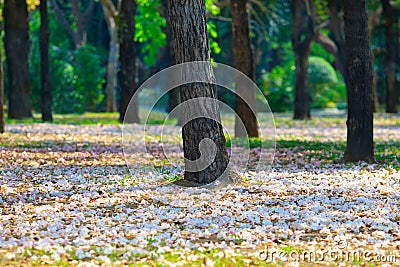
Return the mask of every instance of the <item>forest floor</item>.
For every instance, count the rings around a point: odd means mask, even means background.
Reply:
[[[294,121],[287,115],[276,115],[277,147],[273,166],[268,172],[251,175],[262,176],[262,182],[252,183],[251,179],[233,186],[214,191],[196,188],[180,188],[172,185],[151,189],[140,188],[129,172],[122,152],[121,125],[108,123],[115,118],[109,115],[96,124],[97,115],[93,114],[83,119],[60,117],[63,123],[71,122],[76,124],[48,124],[31,122],[7,124],[6,133],[0,136],[0,266],[125,266],[349,266],[394,266],[400,264],[400,115],[376,115],[374,132],[377,163],[372,164],[360,163],[340,163],[345,147],[346,129],[344,117],[319,117],[306,122]],[[137,157],[138,164],[143,159]]]

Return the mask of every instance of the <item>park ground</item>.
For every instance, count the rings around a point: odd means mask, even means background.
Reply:
[[[121,127],[116,121],[117,114],[87,114],[80,116],[54,116],[57,123],[49,124],[39,123],[37,119],[21,122],[8,121],[5,134],[0,135],[0,266],[244,266],[400,266],[400,115],[376,115],[374,133],[377,163],[344,163],[340,161],[345,149],[346,128],[344,115],[315,117],[309,121],[293,121],[289,114],[276,114],[277,148],[274,163],[267,172],[253,173],[249,176],[262,176],[262,182],[246,179],[234,186],[214,191],[195,188],[179,188],[173,185],[150,189],[140,188],[129,172],[122,152]],[[323,251],[337,253],[318,262],[307,259],[307,253]],[[361,257],[340,257],[360,252]],[[300,262],[290,260],[297,256]],[[271,264],[272,250],[275,256]]]

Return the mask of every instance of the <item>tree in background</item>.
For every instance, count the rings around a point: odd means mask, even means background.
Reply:
[[[205,2],[204,0],[189,0],[185,1],[177,0],[169,0],[169,17],[173,38],[176,61],[178,64],[186,62],[201,61],[210,61],[209,42],[207,32]],[[200,155],[199,144],[203,139],[208,138],[212,140],[216,147],[215,157],[212,163],[204,169],[196,172],[185,171],[184,176],[186,180],[201,184],[207,184],[213,182],[224,173],[228,165],[229,160],[226,148],[226,142],[222,127],[220,123],[214,120],[202,117],[188,121],[192,118],[184,118],[188,122],[183,126],[182,133],[186,170],[190,163],[186,159],[193,161],[203,157],[208,157],[213,154],[209,147],[205,148],[204,154]],[[184,85],[180,87],[180,95],[182,103],[188,100],[203,97],[216,99],[216,88],[215,84],[207,83],[195,83]],[[206,112],[205,116],[209,115],[220,120],[219,109],[217,102],[206,105],[202,101],[198,101],[195,108]],[[200,70],[206,77],[210,81],[214,80],[211,66],[205,70]],[[184,116],[190,114],[190,112],[183,111]]]
[[[106,101],[106,112],[116,112],[116,95],[118,67],[119,42],[118,41],[118,26],[117,24],[119,16],[119,12],[111,0],[100,0],[103,8],[106,21],[108,26],[110,38],[109,47],[107,69]]]
[[[368,15],[367,11],[366,0],[361,0],[357,1],[351,0],[344,0],[344,20],[345,30],[346,56],[348,103],[347,134],[347,144],[344,156],[344,161],[358,161],[362,160],[370,162],[374,160],[373,133],[373,95],[372,91],[373,73],[373,68],[368,30]]]
[[[167,41],[166,46],[166,50],[165,54],[166,54],[167,65],[168,67],[174,65],[175,65],[175,58],[173,44],[173,39],[170,25],[168,22],[169,18],[168,17],[168,11],[169,9],[168,4],[169,4],[168,0],[162,0],[162,5],[161,14],[165,19],[167,23],[166,22],[165,32]],[[174,88],[168,92],[168,103],[167,112],[171,112],[175,107],[179,105],[180,101],[180,99],[179,88]],[[181,120],[182,120],[178,113],[178,120],[177,124],[180,125],[182,124]]]
[[[335,67],[341,74],[345,82],[347,80],[346,67],[345,47],[344,24],[341,5],[342,0],[330,0],[332,1],[327,1],[328,9],[329,16],[330,20],[328,27],[331,33],[331,37],[333,44],[331,52],[335,57]],[[317,37],[317,42],[323,45],[318,41],[321,39]],[[324,47],[329,51],[331,50]]]
[[[42,121],[53,121],[51,108],[52,100],[52,95],[50,81],[49,58],[49,36],[48,19],[47,0],[41,0],[40,3],[40,46],[41,68],[41,87],[42,85],[41,94],[41,101]]]
[[[292,0],[292,12],[293,16],[292,29],[292,37],[291,35],[293,49],[295,56],[296,75],[295,88],[294,119],[302,120],[311,118],[310,109],[310,97],[308,81],[308,59],[312,43],[314,41],[316,34],[314,19],[314,0]],[[306,16],[301,15],[305,9]]]
[[[397,113],[397,99],[395,89],[395,36],[393,28],[394,25],[393,8],[389,0],[381,0],[385,22],[385,29],[386,51],[385,73],[386,77],[386,112],[391,113]]]
[[[25,0],[6,0],[4,3],[4,25],[5,35],[4,40],[5,44],[6,58],[8,70],[8,82],[9,86],[8,91],[8,116],[12,119],[21,119],[29,117],[32,117],[30,88],[29,65],[28,59],[29,57],[29,30],[27,5]]]
[[[234,65],[236,69],[242,72],[254,81],[255,79],[255,72],[254,53],[250,38],[249,17],[249,11],[248,0],[231,0],[232,26],[232,45]],[[248,83],[244,82],[243,79],[236,79],[236,85],[235,110],[237,115],[235,118],[235,137],[241,137],[246,136],[255,137],[259,137],[257,119],[254,113],[256,106],[255,88],[248,88]],[[243,122],[245,128],[241,127]]]
[[[95,4],[93,0],[89,0],[89,2],[85,10],[83,12],[83,1],[77,0],[70,0],[64,1],[70,5],[68,9],[67,5],[63,5],[57,0],[51,0],[51,6],[54,11],[57,20],[60,24],[66,31],[71,38],[76,48],[79,48],[85,45],[87,41],[87,27],[88,23],[93,11]],[[68,19],[69,16],[67,15],[66,10],[68,10],[70,9],[73,15],[73,20],[72,25]]]
[[[121,123],[124,119],[129,102],[137,89],[135,78],[136,68],[136,49],[134,41],[135,27],[135,16],[137,3],[133,0],[122,0],[120,9],[119,26],[120,57],[119,58],[121,66],[120,74],[121,92],[120,96],[119,117]],[[129,123],[136,123],[140,122],[138,114],[138,108],[136,104],[134,104],[134,114],[128,117],[133,119]]]
[[[4,133],[5,129],[4,107],[4,77],[2,56],[0,52],[0,63],[1,61],[0,68],[0,133]],[[0,19],[0,33],[2,30],[2,19]]]

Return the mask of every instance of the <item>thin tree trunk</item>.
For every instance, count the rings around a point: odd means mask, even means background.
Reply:
[[[2,56],[0,52],[0,133],[4,133],[5,129],[4,106],[4,78],[3,65]],[[2,30],[2,24],[0,24],[0,33]]]
[[[249,19],[249,13],[248,0],[231,0],[232,26],[232,45],[234,64],[235,68],[242,72],[254,81],[255,79],[255,72],[254,53],[250,38]],[[255,87],[249,87],[247,82],[243,81],[243,79],[238,78],[236,81],[235,110],[236,108],[235,125],[235,137],[241,137],[246,136],[255,137],[259,137],[256,113],[256,104]]]
[[[341,15],[342,13],[338,6],[338,1],[333,0],[331,1],[327,1],[329,10],[331,23],[330,24],[330,29],[332,33],[334,43],[336,44],[337,50],[337,57],[335,57],[335,63],[336,67],[340,72],[345,82],[347,81],[346,67],[345,46],[344,25],[343,18]]]
[[[385,28],[386,50],[386,64],[385,68],[386,82],[386,112],[391,113],[398,113],[397,106],[397,98],[395,90],[395,45],[393,25],[394,23],[392,6],[391,5],[390,0],[381,0],[383,8],[383,12],[385,19]]]
[[[119,111],[120,115],[119,119],[120,123],[124,120],[126,111],[129,103],[132,97],[135,93],[137,89],[137,86],[135,78],[136,68],[136,49],[134,41],[135,27],[135,18],[134,18],[136,11],[136,0],[122,0],[120,10],[119,35],[120,33],[120,54],[119,58],[121,67],[120,74],[121,89]],[[139,123],[140,121],[138,113],[138,108],[137,103],[134,103],[134,109],[132,109],[132,113],[127,116],[125,122],[134,123]],[[138,101],[135,98],[133,101]]]
[[[169,25],[168,11],[169,9],[168,4],[168,0],[162,0],[163,10],[162,14],[166,21],[166,26],[165,30],[167,42],[166,53],[166,57],[168,62],[168,66],[170,66],[175,65],[176,61],[175,62],[175,57],[173,45],[173,38],[170,23]],[[180,99],[179,88],[174,88],[168,92],[168,105],[167,110],[169,113],[176,107],[180,104]],[[177,125],[182,125],[182,118],[181,114],[177,114],[177,121],[178,119]]]
[[[373,68],[368,29],[368,18],[366,0],[361,0],[357,1],[351,0],[344,0],[344,19],[345,27],[346,55],[348,98],[347,140],[347,144],[344,156],[344,161],[359,161],[361,160],[370,162],[374,160],[373,133],[373,94],[372,90],[373,76]]]
[[[107,67],[107,73],[106,96],[106,112],[116,112],[116,92],[117,82],[118,68],[117,70],[118,62],[119,47],[118,38],[118,30],[116,25],[116,21],[112,17],[106,18],[109,29],[110,36],[109,49],[109,53]]]
[[[187,105],[184,111],[184,119],[186,123],[183,127],[182,132],[185,161],[185,180],[191,181],[201,184],[207,184],[213,182],[225,173],[229,160],[226,149],[225,138],[220,121],[219,107],[216,100],[213,102],[195,101],[195,105]],[[207,34],[205,0],[169,0],[169,15],[171,28],[173,33],[176,62],[178,63],[197,61],[210,61],[209,43]],[[200,97],[205,97],[209,99],[216,99],[216,88],[215,84],[207,83],[194,83],[180,86],[181,103],[182,102]],[[204,169],[192,172],[187,170],[191,163],[198,159],[203,159],[210,156],[215,153],[215,157],[208,166]],[[199,69],[194,74],[204,75],[210,81],[214,80],[211,64],[208,67]],[[212,151],[210,146],[205,147],[202,154],[200,154],[200,142],[204,139],[211,139],[215,145],[216,151]],[[202,111],[203,118],[189,118],[190,114],[197,111]],[[217,119],[215,120],[209,119],[207,116]]]
[[[307,19],[307,29],[305,34],[305,38],[301,38],[304,34],[302,31],[302,0],[292,0],[292,11],[293,15],[292,32],[292,44],[295,55],[296,76],[295,87],[294,119],[298,120],[311,119],[310,106],[310,101],[308,67],[308,58],[312,43],[315,37],[314,21],[313,14],[308,14]],[[308,3],[309,7],[314,5],[311,0],[312,4]],[[307,5],[307,0],[306,1],[305,5]]]
[[[41,67],[41,83],[42,87],[41,94],[41,101],[42,121],[53,121],[51,108],[52,100],[52,95],[50,82],[49,59],[49,38],[48,19],[47,0],[40,0],[40,14],[41,18],[40,35],[40,45]]]
[[[54,11],[55,17],[58,22],[66,31],[72,40],[76,48],[78,49],[86,44],[87,40],[87,31],[86,33],[87,23],[91,16],[94,9],[95,3],[93,0],[90,0],[88,5],[84,11],[82,11],[82,1],[74,0],[67,0],[66,2],[70,5],[71,9],[70,11],[73,15],[73,23],[69,22],[67,13],[66,11],[67,7],[62,5],[59,1],[55,0],[50,0],[52,10]],[[71,25],[75,25],[74,29]]]
[[[4,3],[4,10],[5,44],[6,58],[8,69],[9,90],[8,97],[9,100],[8,113],[9,118],[14,119],[21,119],[29,117],[32,117],[31,105],[30,84],[28,59],[29,49],[29,30],[27,5],[25,0],[6,0]]]

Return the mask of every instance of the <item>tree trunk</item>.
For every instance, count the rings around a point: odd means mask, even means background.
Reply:
[[[315,36],[314,21],[313,14],[308,14],[307,19],[307,25],[305,34],[305,38],[301,38],[304,33],[302,27],[303,23],[302,14],[302,0],[292,0],[292,12],[293,16],[292,31],[292,44],[295,56],[296,75],[295,88],[294,118],[297,120],[311,119],[310,108],[310,96],[308,83],[309,79],[308,74],[308,58],[313,40]]]
[[[167,42],[166,53],[166,58],[168,63],[168,67],[176,64],[173,43],[173,38],[170,23],[169,25],[168,9],[169,11],[168,3],[169,5],[168,0],[162,0],[163,9],[162,16],[165,18],[166,22],[166,26],[165,30]],[[180,99],[179,88],[174,88],[168,92],[168,105],[167,110],[169,113],[176,107],[180,104]],[[183,126],[182,125],[182,118],[181,114],[177,114],[177,118],[178,120],[177,125]]]
[[[4,3],[4,10],[5,44],[6,58],[8,69],[9,91],[8,96],[9,100],[8,113],[9,118],[14,119],[22,119],[28,117],[32,117],[31,105],[30,84],[28,59],[29,49],[29,30],[27,6],[25,0],[6,0]]]
[[[117,70],[118,62],[119,47],[118,38],[118,31],[115,19],[110,16],[106,16],[106,19],[109,30],[110,36],[109,49],[109,53],[107,67],[107,73],[106,96],[106,112],[116,112],[116,92],[117,82],[118,68]]]
[[[183,127],[182,132],[185,161],[185,179],[191,181],[201,184],[207,184],[213,182],[225,173],[229,160],[226,149],[225,138],[220,120],[219,107],[216,101],[216,86],[210,82],[214,80],[211,63],[206,67],[202,66],[195,70],[186,70],[190,74],[206,77],[209,82],[187,84],[180,87],[180,94],[182,103],[191,99],[202,97],[215,100],[214,102],[195,101],[194,105],[186,105],[183,113],[185,122],[187,122]],[[205,0],[169,0],[169,13],[170,23],[173,35],[175,55],[177,63],[200,61],[210,62],[209,45],[206,24]],[[201,170],[195,166],[190,163],[195,163],[197,159],[210,160],[203,158],[212,156],[213,153],[215,156],[207,167]],[[199,142],[211,139],[215,147],[208,145],[201,147]],[[202,118],[189,118],[190,114],[197,111],[201,111]],[[192,166],[197,170],[192,172]],[[216,118],[214,120],[206,117]]]
[[[120,10],[119,32],[120,36],[120,54],[119,58],[121,67],[120,74],[121,89],[119,111],[120,114],[119,121],[123,122],[128,105],[132,97],[135,93],[137,89],[137,86],[135,78],[136,68],[136,49],[134,41],[135,25],[136,1],[132,0],[122,0]],[[140,123],[137,104],[135,102],[133,112],[127,117],[125,122],[134,123]],[[137,102],[137,99],[132,100]]]
[[[331,22],[330,23],[330,29],[332,33],[332,38],[337,48],[337,56],[335,56],[335,66],[340,72],[345,82],[347,81],[346,66],[345,46],[344,27],[343,17],[341,15],[342,13],[337,3],[341,1],[331,0],[333,1],[327,1],[328,5],[329,12]]]
[[[393,12],[390,0],[381,0],[383,8],[383,12],[385,20],[385,28],[386,50],[386,64],[385,68],[386,82],[386,112],[391,113],[398,113],[397,106],[397,98],[395,90],[395,39],[393,27],[394,21],[393,16]]]
[[[234,64],[235,68],[242,72],[254,81],[255,79],[255,72],[254,53],[250,38],[248,0],[231,0],[232,26],[232,45]],[[236,108],[235,125],[235,137],[241,137],[246,136],[255,137],[259,137],[256,113],[256,104],[255,87],[248,87],[248,83],[239,78],[236,81],[235,110]]]
[[[40,46],[41,68],[41,83],[42,87],[41,94],[41,101],[42,121],[53,121],[51,108],[52,100],[52,95],[50,82],[49,59],[49,38],[48,19],[47,0],[40,0],[40,15],[41,19],[40,30]]]
[[[368,18],[366,0],[355,1],[353,0],[344,0],[344,13],[346,52],[346,60],[348,83],[347,81],[348,101],[347,138],[347,144],[344,156],[344,161],[359,161],[361,160],[370,162],[374,161],[373,132],[373,94],[372,90],[373,76],[373,69],[368,30]]]
[[[0,133],[4,133],[5,129],[4,108],[4,78],[3,65],[2,56],[0,52]],[[0,22],[0,33],[2,30],[2,25]]]

